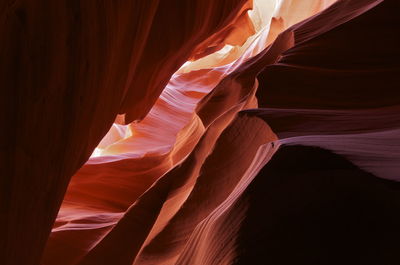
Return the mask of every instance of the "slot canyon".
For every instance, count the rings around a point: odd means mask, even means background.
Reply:
[[[0,81],[1,86],[0,189],[0,265],[400,265],[400,40],[400,1],[396,0],[18,0],[1,0],[0,5]]]

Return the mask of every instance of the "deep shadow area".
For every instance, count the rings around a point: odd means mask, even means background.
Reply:
[[[243,195],[242,199],[248,203],[249,208],[242,226],[237,243],[238,255],[234,264],[311,265],[331,264],[390,265],[400,264],[399,240],[400,236],[400,183],[380,179],[358,168],[342,157],[320,148],[300,146],[283,146],[259,173]]]

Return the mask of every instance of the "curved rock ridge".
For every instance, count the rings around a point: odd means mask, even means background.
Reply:
[[[392,107],[350,110],[324,110],[308,109],[304,110],[300,109],[264,109],[246,110],[245,112],[262,118],[270,125],[272,129],[277,135],[281,144],[290,145],[296,144],[316,146],[331,150],[338,154],[342,155],[359,167],[379,177],[393,180],[400,181],[399,171],[400,153],[399,142],[400,144],[400,119],[398,114],[400,110],[400,105]]]

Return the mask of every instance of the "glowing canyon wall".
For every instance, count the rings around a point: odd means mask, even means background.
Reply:
[[[0,7],[2,108],[0,223],[1,227],[0,264],[84,265],[255,264],[398,264],[400,207],[399,179],[400,147],[400,93],[398,89],[400,70],[399,2],[392,0],[213,0],[135,1],[6,1]]]

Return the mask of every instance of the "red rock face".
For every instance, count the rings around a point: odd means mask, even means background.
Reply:
[[[2,42],[0,47],[3,115],[1,201],[1,264],[83,265],[224,264],[397,264],[399,207],[400,111],[398,86],[399,66],[398,2],[389,0],[231,1],[163,1],[151,0],[101,3],[94,1],[8,2],[0,6]]]
[[[45,1],[40,3],[29,1],[5,1],[1,6],[1,58],[2,102],[4,117],[2,124],[8,127],[2,138],[2,199],[2,222],[5,264],[37,264],[71,175],[86,161],[98,143],[108,130],[118,112],[125,112],[130,121],[143,118],[155,101],[170,77],[186,60],[195,47],[211,36],[229,28],[233,20],[245,10],[246,1],[168,1],[149,1],[139,1],[99,3],[95,1]],[[193,11],[197,16],[189,15]]]

